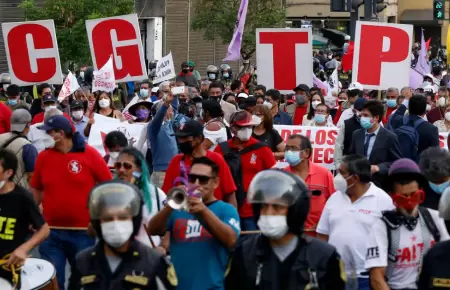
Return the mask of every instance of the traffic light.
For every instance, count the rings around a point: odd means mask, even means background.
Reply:
[[[445,6],[445,1],[443,0],[434,0],[434,10],[433,8],[434,18],[436,20],[442,20],[445,18],[445,14],[444,10]]]
[[[387,6],[384,2],[384,0],[377,0],[375,1],[374,2],[374,6],[373,11],[376,15],[377,14],[381,12],[386,8],[387,8]]]

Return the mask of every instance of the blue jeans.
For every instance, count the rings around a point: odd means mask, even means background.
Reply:
[[[55,266],[58,285],[61,290],[65,289],[65,277],[66,259],[69,263],[72,269],[75,267],[75,258],[77,253],[95,244],[95,239],[88,236],[87,231],[69,230],[60,230],[52,229],[49,236],[39,247],[39,251],[42,258],[50,262]]]
[[[346,290],[370,290],[370,279],[368,278],[359,278],[355,279],[347,277]]]

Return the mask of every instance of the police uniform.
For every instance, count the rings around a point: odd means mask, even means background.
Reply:
[[[76,260],[76,269],[72,275],[71,280],[76,282],[68,290],[76,290],[80,289],[87,290],[100,290],[104,289],[113,290],[169,290],[177,288],[177,279],[173,265],[165,257],[154,250],[137,241],[132,241],[128,252],[122,256],[122,261],[114,273],[112,274],[104,252],[103,243],[99,242],[96,246],[86,249],[78,254]]]

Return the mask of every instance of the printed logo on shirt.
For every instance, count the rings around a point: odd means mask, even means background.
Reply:
[[[367,249],[366,259],[370,259],[379,258],[380,254],[379,256],[379,247],[371,247]]]
[[[229,224],[237,230],[239,231],[241,230],[240,228],[240,224],[235,218],[231,218],[228,222],[228,224]]]
[[[397,261],[395,267],[396,268],[403,268],[418,267],[420,264],[420,260],[423,254],[424,250],[424,242],[417,243],[417,236],[411,236],[411,246],[406,247],[397,249],[397,253],[396,257]],[[430,248],[436,243],[433,239],[430,243]]]
[[[81,164],[77,161],[75,160],[73,160],[69,162],[68,167],[69,171],[72,173],[77,174],[81,172],[82,168]]]
[[[187,242],[205,241],[213,238],[211,234],[202,226],[198,220],[186,219],[181,218],[176,220],[173,230],[173,235],[175,240],[180,243]]]
[[[369,215],[373,212],[369,210],[359,209],[359,212],[364,214]]]
[[[16,218],[9,218],[0,216],[0,240],[13,240],[14,238],[15,226],[16,222]]]
[[[252,165],[256,164],[257,155],[254,153],[253,152],[250,160],[250,164],[254,164]]]

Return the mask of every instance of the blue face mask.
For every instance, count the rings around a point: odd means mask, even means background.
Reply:
[[[322,114],[315,114],[314,118],[315,122],[321,124],[325,122],[326,120],[326,116]]]
[[[285,159],[287,163],[291,166],[295,166],[301,163],[302,159],[301,160],[300,155],[301,151],[290,151],[290,150],[285,152]]]
[[[444,192],[446,188],[450,186],[450,181],[446,181],[446,182],[439,184],[437,184],[430,182],[429,183],[430,186],[433,191],[440,195]]]
[[[228,73],[224,73],[223,76],[225,78],[229,78],[229,74]]]
[[[360,119],[360,123],[363,128],[367,130],[368,129],[372,128],[373,127],[373,123],[371,123],[371,118],[369,117],[361,117]]]
[[[17,105],[18,104],[18,100],[16,99],[8,99],[7,103],[12,106]]]
[[[392,108],[396,106],[397,104],[396,100],[394,99],[390,99],[386,101],[387,106],[390,108]]]

